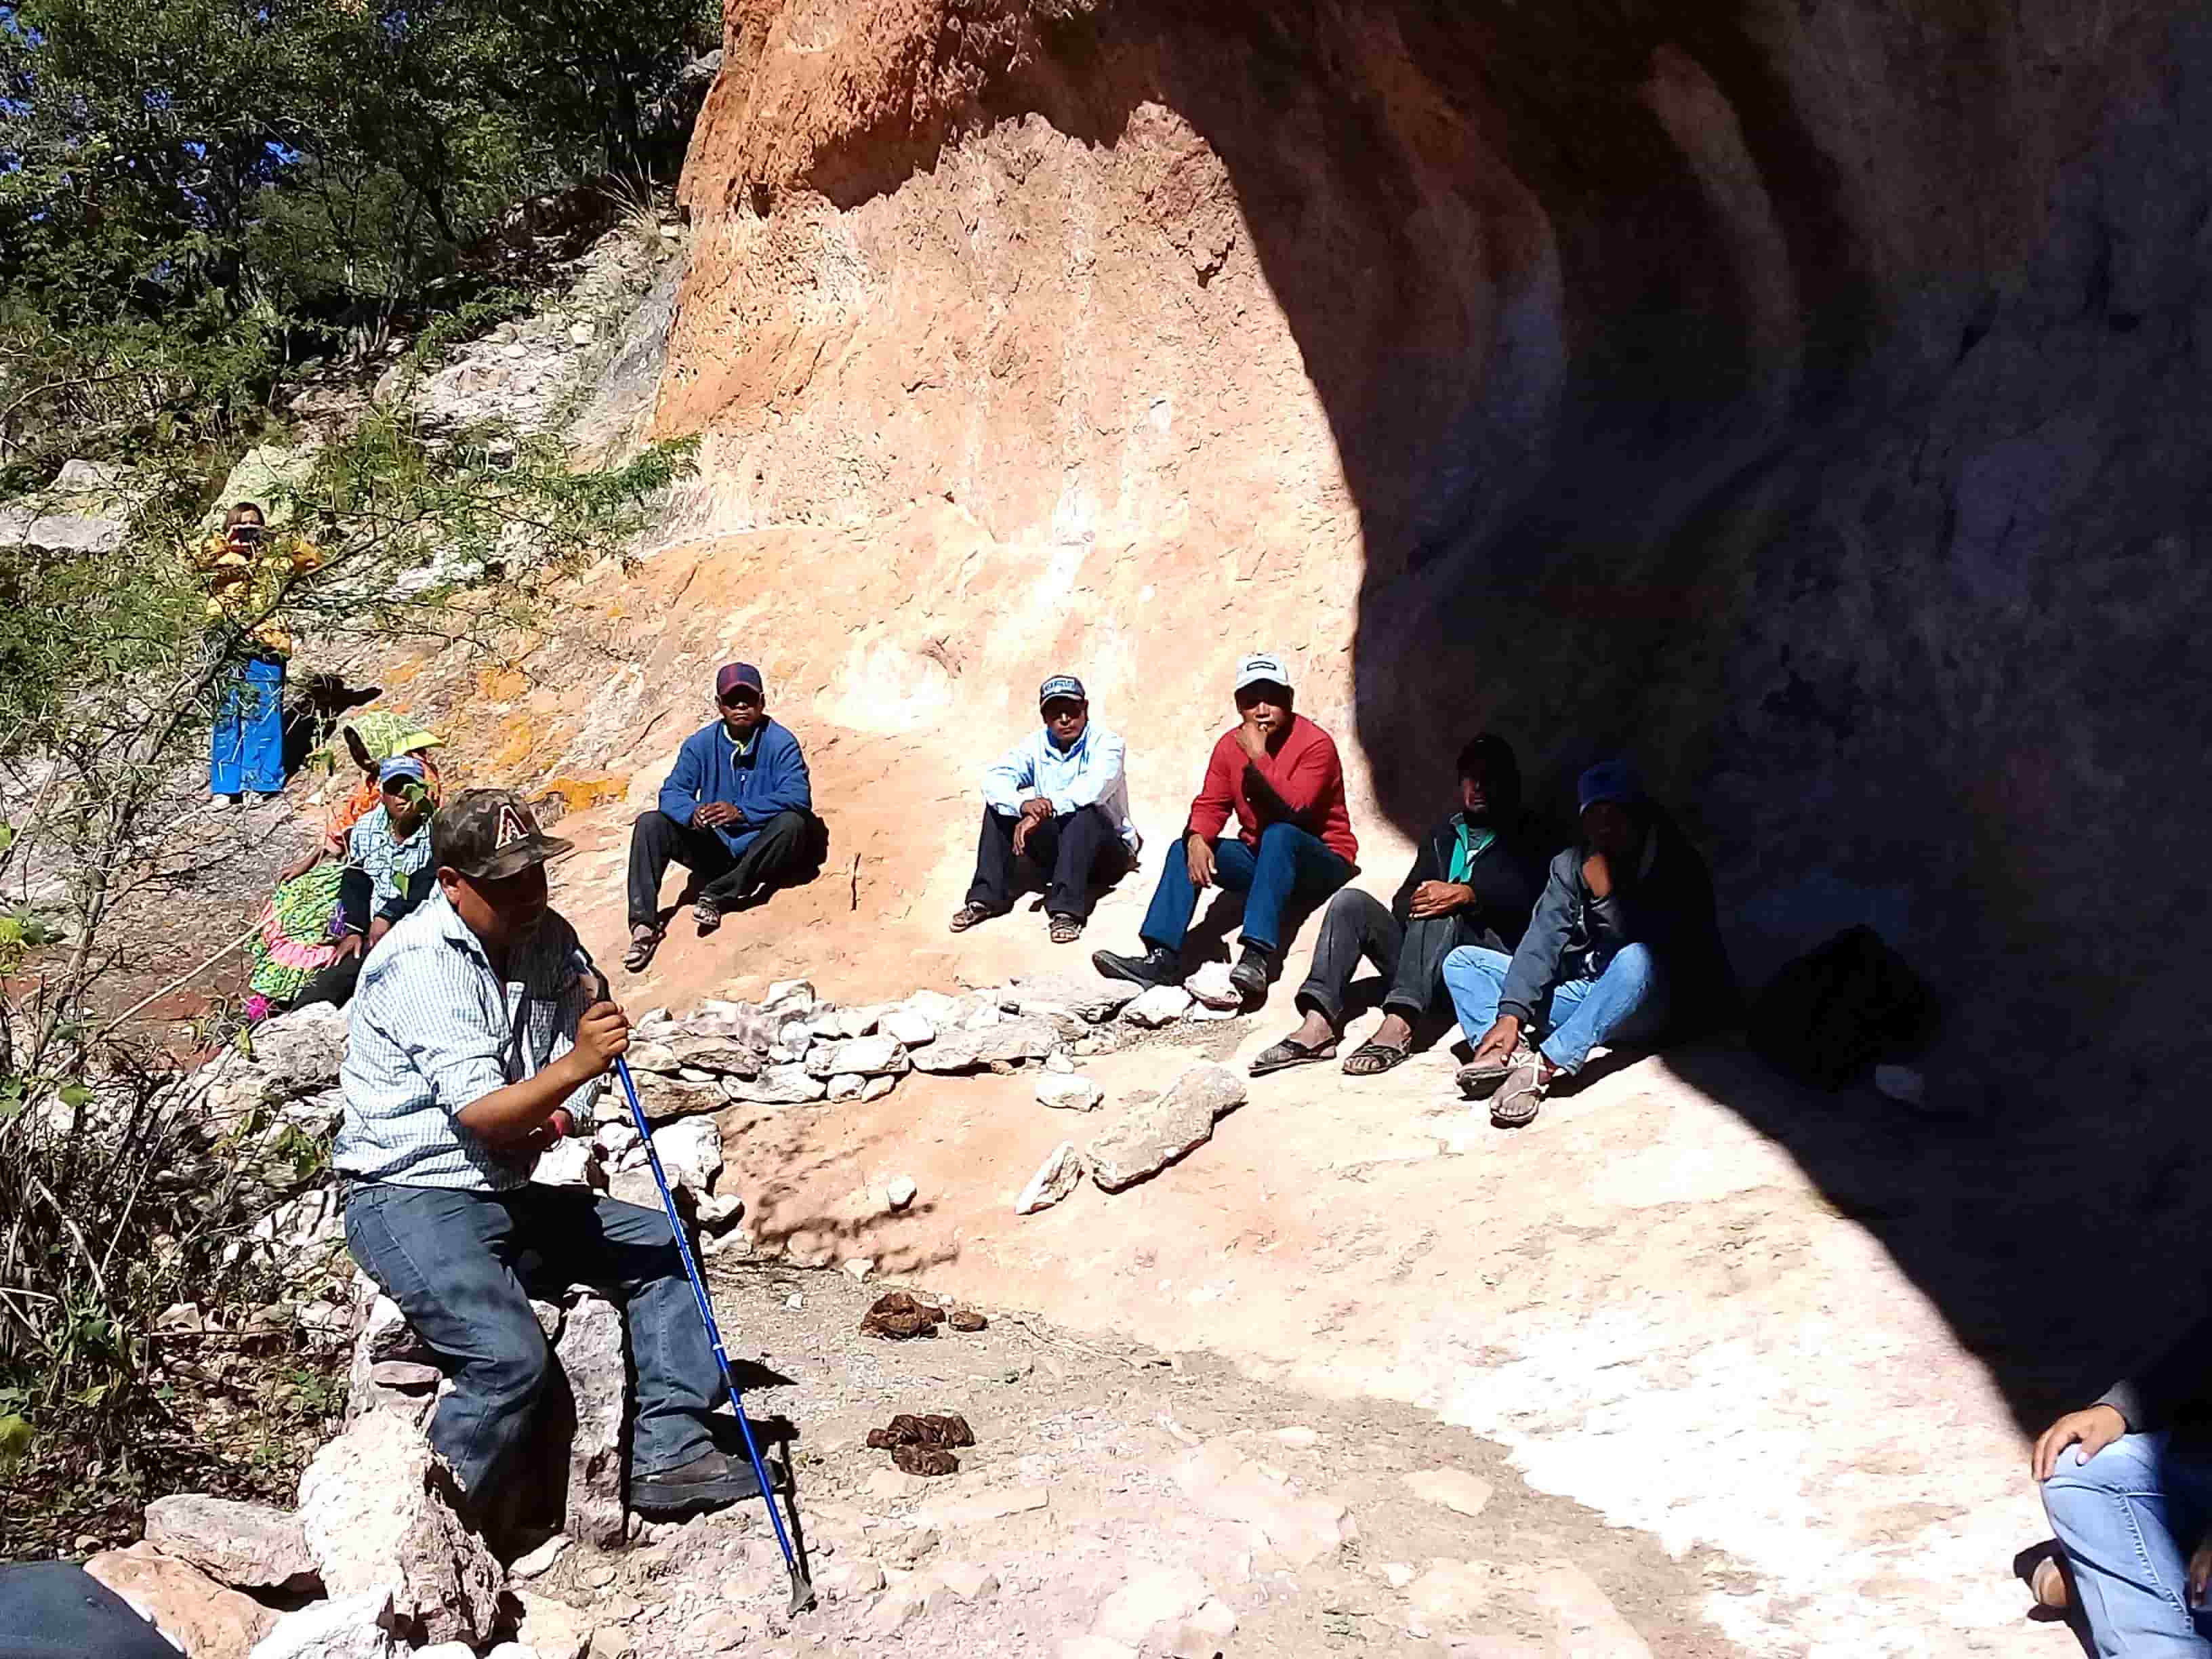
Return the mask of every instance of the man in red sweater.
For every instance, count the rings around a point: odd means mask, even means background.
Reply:
[[[1241,721],[1216,743],[1179,847],[1169,852],[1140,934],[1146,951],[1139,957],[1095,951],[1093,963],[1102,974],[1149,987],[1182,982],[1181,950],[1201,890],[1214,884],[1246,894],[1241,957],[1231,977],[1249,1006],[1262,1000],[1281,959],[1283,912],[1293,904],[1310,908],[1357,874],[1357,844],[1349,823],[1341,763],[1331,738],[1310,720],[1295,714],[1287,670],[1275,654],[1256,653],[1240,660],[1233,691]],[[1235,836],[1221,836],[1233,811],[1237,824]]]

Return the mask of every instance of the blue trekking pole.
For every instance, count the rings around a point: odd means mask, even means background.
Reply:
[[[723,1376],[751,1467],[757,1480],[775,1535],[790,1576],[793,1589],[789,1612],[793,1616],[815,1606],[816,1595],[799,1563],[778,1509],[775,1492],[733,1376],[722,1338],[683,1221],[665,1175],[630,1070],[623,1059],[617,1057],[613,1066],[642,1145],[718,1367]],[[576,954],[580,965],[599,981],[603,998],[608,994],[609,986],[580,945]]]

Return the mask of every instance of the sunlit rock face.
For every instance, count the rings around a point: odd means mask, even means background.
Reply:
[[[1485,725],[1508,733],[1554,807],[1587,759],[1626,750],[1712,854],[1733,945],[1749,980],[1848,921],[1871,921],[1944,986],[1957,1062],[2023,1105],[2066,1076],[2097,1076],[2100,1110],[2140,1116],[2205,1048],[2195,1012],[2212,880],[2198,852],[2208,720],[2206,537],[2212,534],[2212,21],[2187,0],[1650,3],[1281,0],[730,0],[725,66],[697,126],[682,189],[696,234],[659,398],[660,429],[706,434],[686,528],[880,525],[888,563],[919,519],[940,552],[948,505],[973,543],[887,598],[848,665],[879,690],[840,705],[857,726],[956,727],[977,696],[1079,663],[1171,796],[1223,712],[1225,657],[1254,644],[1293,655],[1304,708],[1337,730],[1375,842],[1434,817],[1459,743]]]

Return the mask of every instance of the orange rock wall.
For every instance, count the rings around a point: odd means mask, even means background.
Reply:
[[[1945,978],[1973,1049],[2014,1064],[2089,1022],[2169,1062],[2190,1041],[2117,975],[2166,946],[2166,906],[2113,887],[2115,861],[2143,854],[2130,818],[2210,732],[2194,623],[2206,608],[2212,257],[2197,229],[2212,207],[2212,24],[2180,0],[1650,3],[1285,0],[732,0],[724,70],[699,122],[681,191],[696,235],[660,397],[659,428],[706,438],[682,527],[703,537],[802,526],[943,539],[945,506],[973,536],[936,590],[904,586],[888,545],[840,642],[789,635],[759,647],[845,665],[812,707],[831,723],[917,732],[959,786],[1022,719],[1036,678],[1075,666],[1136,746],[1140,800],[1167,829],[1224,709],[1226,659],[1251,643],[1291,651],[1315,712],[1345,741],[1370,845],[1392,848],[1434,811],[1460,738],[1485,722],[1511,734],[1553,800],[1595,753],[1632,751],[1714,851],[1735,945],[1753,974],[1845,921],[1872,920]],[[2184,907],[2212,908],[2212,884],[2189,875]]]

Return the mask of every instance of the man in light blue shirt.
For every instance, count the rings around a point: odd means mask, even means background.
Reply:
[[[465,791],[431,821],[437,892],[398,924],[367,963],[353,1004],[341,1077],[345,1107],[331,1161],[345,1182],[344,1225],[350,1254],[435,1352],[451,1381],[429,1422],[429,1442],[450,1465],[474,1517],[481,1520],[523,1448],[552,1363],[529,1298],[576,1281],[598,1286],[623,1306],[634,1387],[628,1504],[648,1516],[678,1517],[759,1494],[758,1480],[715,1445],[711,1425],[727,1395],[666,1216],[578,1187],[532,1182],[536,1158],[587,1118],[605,1074],[629,1046],[629,1020],[580,965],[574,931],[550,905],[545,863],[572,844],[541,832],[527,803],[512,791]]]
[[[1046,882],[1051,939],[1068,944],[1079,938],[1091,909],[1093,884],[1104,885],[1134,866],[1142,842],[1130,818],[1121,737],[1091,720],[1086,693],[1079,678],[1063,673],[1045,680],[1039,691],[1042,725],[987,770],[975,876],[965,902],[949,923],[955,933],[1012,909],[1017,875]]]

